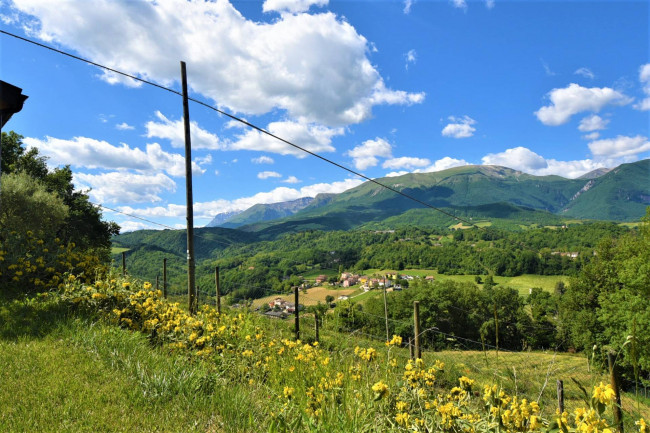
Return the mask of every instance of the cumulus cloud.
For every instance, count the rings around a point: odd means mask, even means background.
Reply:
[[[591,79],[594,79],[595,77],[594,73],[589,69],[585,67],[581,67],[574,72],[574,74],[583,76],[583,77]]]
[[[120,146],[115,146],[105,141],[84,137],[75,137],[71,140],[58,139],[49,136],[42,140],[26,136],[23,141],[28,148],[37,147],[41,153],[49,158],[48,163],[54,166],[67,165],[95,169],[95,168],[112,170],[163,171],[172,176],[185,177],[185,160],[183,155],[165,152],[158,143],[147,144],[144,151],[138,148],[133,148],[123,142]],[[192,173],[200,176],[205,170],[200,166],[211,163],[211,156],[195,159],[192,163]]]
[[[257,177],[260,179],[277,178],[283,177],[282,176],[280,173],[272,171],[265,171],[257,173]]]
[[[46,2],[39,0],[22,0],[11,5],[29,17],[22,17],[31,36],[69,48],[91,60],[164,85],[170,85],[178,80],[178,59],[183,58],[187,61],[189,82],[192,90],[235,112],[258,115],[277,109],[286,110],[289,118],[335,126],[342,126],[361,122],[371,117],[373,107],[379,104],[395,104],[406,105],[422,102],[425,94],[387,89],[383,79],[368,57],[372,47],[347,21],[330,12],[314,14],[283,14],[270,24],[247,19],[227,0],[214,1],[192,0],[143,1],[113,0]],[[266,2],[266,9],[298,10],[320,1],[279,0]],[[105,81],[135,84],[108,72],[103,72]]]
[[[465,138],[472,137],[476,129],[472,125],[476,124],[475,120],[466,115],[460,118],[453,116],[451,116],[447,119],[452,122],[446,125],[443,129],[441,133],[444,136],[455,138]]]
[[[294,13],[307,12],[312,5],[321,7],[328,5],[328,0],[266,0],[263,4],[263,12],[269,12],[273,11],[282,13],[285,12]]]
[[[397,158],[393,158],[385,161],[382,165],[383,168],[394,169],[410,169],[427,166],[431,164],[430,160],[426,158],[408,157],[401,157]]]
[[[643,86],[643,90],[647,97],[638,103],[634,105],[634,108],[645,111],[650,110],[650,63],[640,66],[639,76],[639,80]]]
[[[578,129],[583,132],[589,132],[594,131],[601,130],[605,129],[607,125],[610,121],[609,119],[604,119],[597,115],[593,114],[582,119],[579,124]]]
[[[555,88],[547,94],[552,104],[540,108],[535,113],[537,117],[544,125],[555,126],[566,123],[575,114],[586,111],[599,112],[605,105],[624,105],[630,103],[631,99],[622,93],[611,88],[604,87],[600,88],[595,87],[591,88],[586,88],[572,82],[567,88]]]
[[[547,159],[527,148],[523,147],[512,148],[500,153],[488,154],[482,158],[482,163],[486,165],[497,165],[507,167],[527,173],[541,176],[548,175],[558,175],[568,178],[575,178],[595,169],[607,167],[607,161],[598,161],[590,159],[569,161],[560,161],[553,159]]]
[[[83,190],[91,188],[89,194],[92,199],[100,203],[135,203],[154,202],[161,201],[160,194],[166,191],[175,191],[176,185],[172,179],[162,173],[142,175],[119,171],[99,174],[74,173],[73,180],[76,187]]]
[[[259,156],[261,157],[253,158],[251,159],[251,163],[252,162],[255,164],[272,164],[275,162],[274,161],[271,157],[265,156]]]
[[[312,152],[331,152],[335,150],[331,143],[333,137],[344,133],[344,128],[329,128],[324,126],[291,121],[271,122],[267,128],[269,132]],[[271,137],[256,130],[250,129],[228,144],[228,150],[253,150],[277,153],[283,155],[291,155],[301,158],[307,157],[306,153],[277,139]]]
[[[125,220],[127,221],[119,221],[118,223],[120,227],[120,233],[125,233],[140,230],[159,230],[163,229],[163,227],[139,221]]]
[[[135,129],[135,127],[130,125],[125,122],[123,122],[119,124],[116,124],[116,129],[121,130],[131,130]]]
[[[218,200],[206,202],[197,202],[194,206],[194,214],[196,219],[210,219],[219,213],[247,209],[256,204],[266,204],[294,200],[304,197],[314,197],[320,193],[339,193],[362,184],[362,180],[358,179],[344,179],[346,180],[329,183],[321,183],[305,186],[301,188],[278,187],[268,192],[261,192],[254,195],[231,200]],[[119,207],[120,211],[146,217],[185,217],[186,205],[169,204],[165,206],[159,206],[144,208],[134,208],[129,206]]]
[[[185,146],[185,136],[183,119],[173,121],[164,116],[160,111],[156,111],[155,115],[158,121],[150,121],[145,124],[147,138],[160,138],[169,140],[173,147],[182,148]],[[211,149],[213,150],[224,149],[224,146],[217,136],[200,127],[196,121],[190,121],[191,144],[193,149]]]
[[[404,0],[404,4],[403,13],[405,14],[409,14],[411,10],[412,5],[414,4],[415,0]]]
[[[295,176],[292,175],[283,180],[280,182],[291,184],[296,184],[302,182]]]
[[[374,140],[367,140],[360,145],[355,147],[346,153],[349,156],[353,158],[353,162],[355,167],[360,170],[364,170],[370,167],[375,167],[378,163],[378,157],[388,158],[391,157],[392,147],[388,142],[381,138],[377,138]]]
[[[436,172],[455,167],[469,165],[469,163],[463,159],[457,159],[449,157],[445,157],[436,161],[432,165],[421,170],[421,171],[417,170],[414,172]]]
[[[588,145],[594,156],[605,158],[620,158],[626,161],[630,161],[638,154],[650,151],[650,142],[647,137],[639,135],[632,137],[620,135],[614,138],[597,140],[589,143]]]

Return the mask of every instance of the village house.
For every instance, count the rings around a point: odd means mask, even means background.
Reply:
[[[328,277],[325,275],[319,275],[315,280],[316,284],[322,284],[322,283],[327,281]]]

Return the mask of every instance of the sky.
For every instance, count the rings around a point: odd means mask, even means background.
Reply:
[[[590,171],[650,157],[650,1],[526,1],[477,0],[333,1],[323,0],[209,1],[197,0],[0,0],[0,28],[180,92],[180,61],[186,61],[190,96],[223,110],[371,178],[435,171],[468,164],[502,165],[531,174],[575,178]],[[22,88],[29,99],[3,130],[21,133],[26,148],[37,147],[51,168],[70,164],[77,189],[88,190],[92,201],[123,213],[104,210],[104,218],[118,222],[123,231],[162,227],[124,215],[131,214],[172,227],[185,227],[185,165],[182,97],[1,34],[0,79]],[[360,178],[195,103],[190,103],[195,226],[204,226],[218,213],[245,209],[255,204],[287,201],[324,192],[340,192],[363,183]]]

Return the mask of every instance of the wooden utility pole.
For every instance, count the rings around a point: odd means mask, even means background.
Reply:
[[[558,407],[561,415],[564,411],[564,396],[563,381],[561,380],[557,380],[557,391]]]
[[[610,383],[615,392],[615,404],[613,407],[614,420],[618,432],[624,433],[623,422],[621,407],[621,401],[618,383],[618,378],[616,372],[616,367],[615,363],[616,353],[612,351],[608,351],[607,357],[610,375]]]
[[[126,253],[124,250],[122,253],[122,274],[124,278],[126,275]]]
[[[384,279],[384,287],[383,296],[385,315],[385,319],[386,337],[386,341],[390,341],[389,328],[388,318],[387,305],[386,284]]]
[[[295,318],[295,336],[296,340],[300,340],[299,319],[299,287],[296,286],[294,289],[294,296],[295,312],[294,310]]]
[[[167,260],[165,257],[163,260],[163,295],[166,300],[167,297]]]
[[[190,126],[186,66],[185,62],[181,61],[181,72],[184,126],[185,150],[186,197],[187,241],[188,305],[189,312],[192,316],[196,311],[195,261],[194,252],[193,202],[192,183],[191,135],[190,132]]]
[[[216,305],[217,313],[221,315],[221,303],[220,299],[221,295],[220,291],[219,270],[219,266],[215,267],[215,273],[216,293]]]
[[[415,345],[415,355],[417,359],[422,357],[421,353],[420,336],[420,332],[419,309],[419,301],[414,301],[414,323]]]

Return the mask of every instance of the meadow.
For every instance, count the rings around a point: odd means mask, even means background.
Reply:
[[[611,423],[612,393],[598,364],[588,367],[585,356],[549,353],[441,351],[424,353],[421,360],[411,360],[400,338],[394,337],[390,342],[374,340],[362,335],[325,331],[317,343],[310,328],[311,315],[302,316],[302,341],[294,340],[290,321],[270,321],[245,309],[218,313],[208,305],[192,317],[180,305],[167,302],[150,284],[113,276],[88,285],[68,275],[63,290],[21,300],[3,301],[0,310],[0,362],[4,392],[0,397],[0,430],[10,431],[402,431],[545,431],[560,423],[569,431],[604,431]],[[554,383],[559,378],[565,381],[567,414],[555,416]],[[625,396],[623,407],[647,411],[648,402]],[[637,412],[627,416],[628,431],[641,430]],[[589,390],[585,400],[572,378],[576,379]]]

